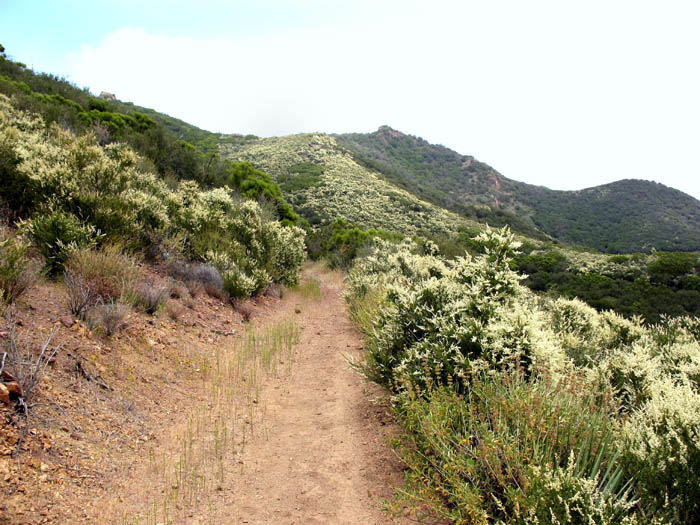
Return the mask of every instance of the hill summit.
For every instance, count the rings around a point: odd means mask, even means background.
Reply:
[[[660,250],[700,251],[700,201],[678,190],[651,181],[630,179],[576,191],[557,191],[507,178],[490,166],[472,157],[383,125],[376,132],[335,135],[337,142],[348,151],[358,163],[377,172],[386,180],[412,193],[421,199],[469,217],[499,226],[505,222],[523,233],[536,236],[544,234],[568,243],[586,245],[609,253]]]

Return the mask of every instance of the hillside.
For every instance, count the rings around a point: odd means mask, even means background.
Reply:
[[[557,191],[516,181],[505,177],[488,165],[439,145],[433,144],[382,125],[375,133],[335,135],[337,142],[348,150],[357,162],[380,173],[382,177],[425,200],[470,217],[498,226],[506,224],[527,235],[539,237],[543,233],[568,243],[581,244],[607,252],[626,252],[658,250],[700,250],[700,201],[684,193],[657,183],[638,180],[623,180],[610,184],[578,191]]]
[[[257,168],[269,174],[280,187],[284,195],[299,213],[313,225],[333,222],[336,218],[343,218],[363,228],[384,228],[404,234],[429,233],[445,233],[454,231],[461,225],[471,224],[454,213],[446,210],[384,180],[374,171],[361,165],[330,136],[321,134],[301,134],[291,136],[260,139],[242,143],[225,142],[219,147],[223,156],[236,161],[247,161]]]

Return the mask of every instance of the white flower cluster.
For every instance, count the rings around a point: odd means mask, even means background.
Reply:
[[[369,335],[369,361],[376,377],[397,388],[421,388],[438,381],[465,390],[474,374],[491,374],[517,367],[535,380],[541,376],[554,384],[563,376],[581,378],[585,389],[611,396],[617,406],[614,424],[629,467],[644,476],[639,485],[651,487],[642,495],[662,505],[682,504],[682,498],[692,500],[700,469],[700,321],[695,318],[666,319],[658,325],[645,326],[640,318],[627,319],[612,312],[599,312],[578,300],[540,298],[519,284],[521,277],[509,269],[508,260],[517,246],[511,233],[505,230],[484,232],[480,237],[486,253],[473,258],[468,255],[448,263],[433,255],[422,255],[419,247],[407,241],[398,244],[376,241],[371,255],[357,261],[348,278],[350,301],[380,290],[384,298]]]

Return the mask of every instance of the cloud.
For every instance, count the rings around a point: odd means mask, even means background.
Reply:
[[[68,59],[68,73],[75,83],[115,93],[119,98],[162,111],[212,131],[250,133],[265,136],[315,131],[334,132],[371,131],[383,123],[478,157],[511,178],[562,189],[580,188],[623,178],[647,178],[668,184],[700,197],[700,161],[695,153],[698,141],[700,74],[691,64],[700,42],[688,20],[676,19],[674,10],[628,9],[633,4],[605,7],[606,3],[587,8],[564,7],[562,3],[491,2],[457,7],[443,3],[432,9],[416,6],[362,21],[315,29],[291,27],[271,34],[213,39],[162,36],[137,27],[115,30],[96,46],[85,46]]]

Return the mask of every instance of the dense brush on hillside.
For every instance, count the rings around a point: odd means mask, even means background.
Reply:
[[[569,243],[580,244],[611,253],[659,250],[700,250],[700,201],[686,194],[660,184],[638,180],[627,180],[579,191],[556,191],[508,179],[486,164],[446,148],[383,126],[377,132],[366,134],[348,134],[335,136],[339,143],[349,151],[357,161],[376,170],[386,179],[410,191],[421,198],[496,226],[507,224],[517,231],[536,238],[545,234]]]
[[[244,297],[261,291],[274,282],[294,284],[305,256],[303,231],[295,226],[284,226],[255,202],[241,198],[226,188],[203,189],[195,181],[185,180],[169,185],[158,175],[148,171],[149,164],[124,144],[114,143],[102,148],[92,133],[77,137],[55,124],[47,126],[42,118],[14,108],[7,97],[0,95],[0,172],[3,182],[0,192],[11,218],[17,219],[20,232],[43,255],[48,274],[60,276],[72,253],[79,249],[118,243],[131,250],[139,249],[170,262],[183,258],[207,263],[218,269],[224,290],[234,297]]]
[[[289,224],[297,224],[298,217],[266,174],[221,158],[216,151],[219,140],[234,143],[249,141],[251,136],[229,136],[223,139],[214,134],[155,111],[114,100],[100,99],[54,75],[34,72],[21,63],[9,59],[4,53],[0,53],[0,93],[7,95],[18,109],[41,115],[47,126],[54,123],[79,135],[91,132],[102,147],[114,143],[126,143],[139,154],[147,169],[167,179],[193,180],[206,187],[228,187],[245,193],[248,197],[271,202],[280,219]]]
[[[600,310],[611,310],[629,317],[636,315],[641,316],[648,322],[657,322],[665,315],[700,315],[700,257],[697,253],[681,252],[657,252],[650,254],[638,253],[626,255],[610,255],[581,250],[572,250],[564,246],[521,239],[523,243],[520,252],[511,262],[512,268],[527,277],[522,283],[535,292],[552,297],[580,298],[590,305]],[[446,259],[454,259],[468,252],[475,256],[481,253],[482,248],[473,238],[477,232],[465,228],[450,236],[430,236]]]
[[[373,252],[357,261],[348,278],[351,313],[366,336],[368,354],[363,369],[368,376],[396,392],[397,412],[407,431],[398,448],[409,469],[404,501],[454,523],[695,523],[700,517],[697,480],[700,475],[700,327],[696,318],[663,319],[660,324],[645,326],[638,318],[626,319],[611,312],[599,313],[577,300],[542,300],[520,285],[521,277],[509,267],[519,245],[507,230],[481,234],[482,255],[446,261],[437,255],[434,245],[377,241]]]
[[[342,149],[332,137],[320,134],[306,134],[263,139],[243,144],[222,144],[221,149],[225,156],[238,161],[246,161],[269,174],[281,186],[285,196],[312,225],[331,223],[340,217],[362,228],[383,228],[405,234],[454,231],[457,226],[466,222],[455,214],[420,199],[408,192],[392,185],[378,177],[376,173],[356,163],[349,154]]]

